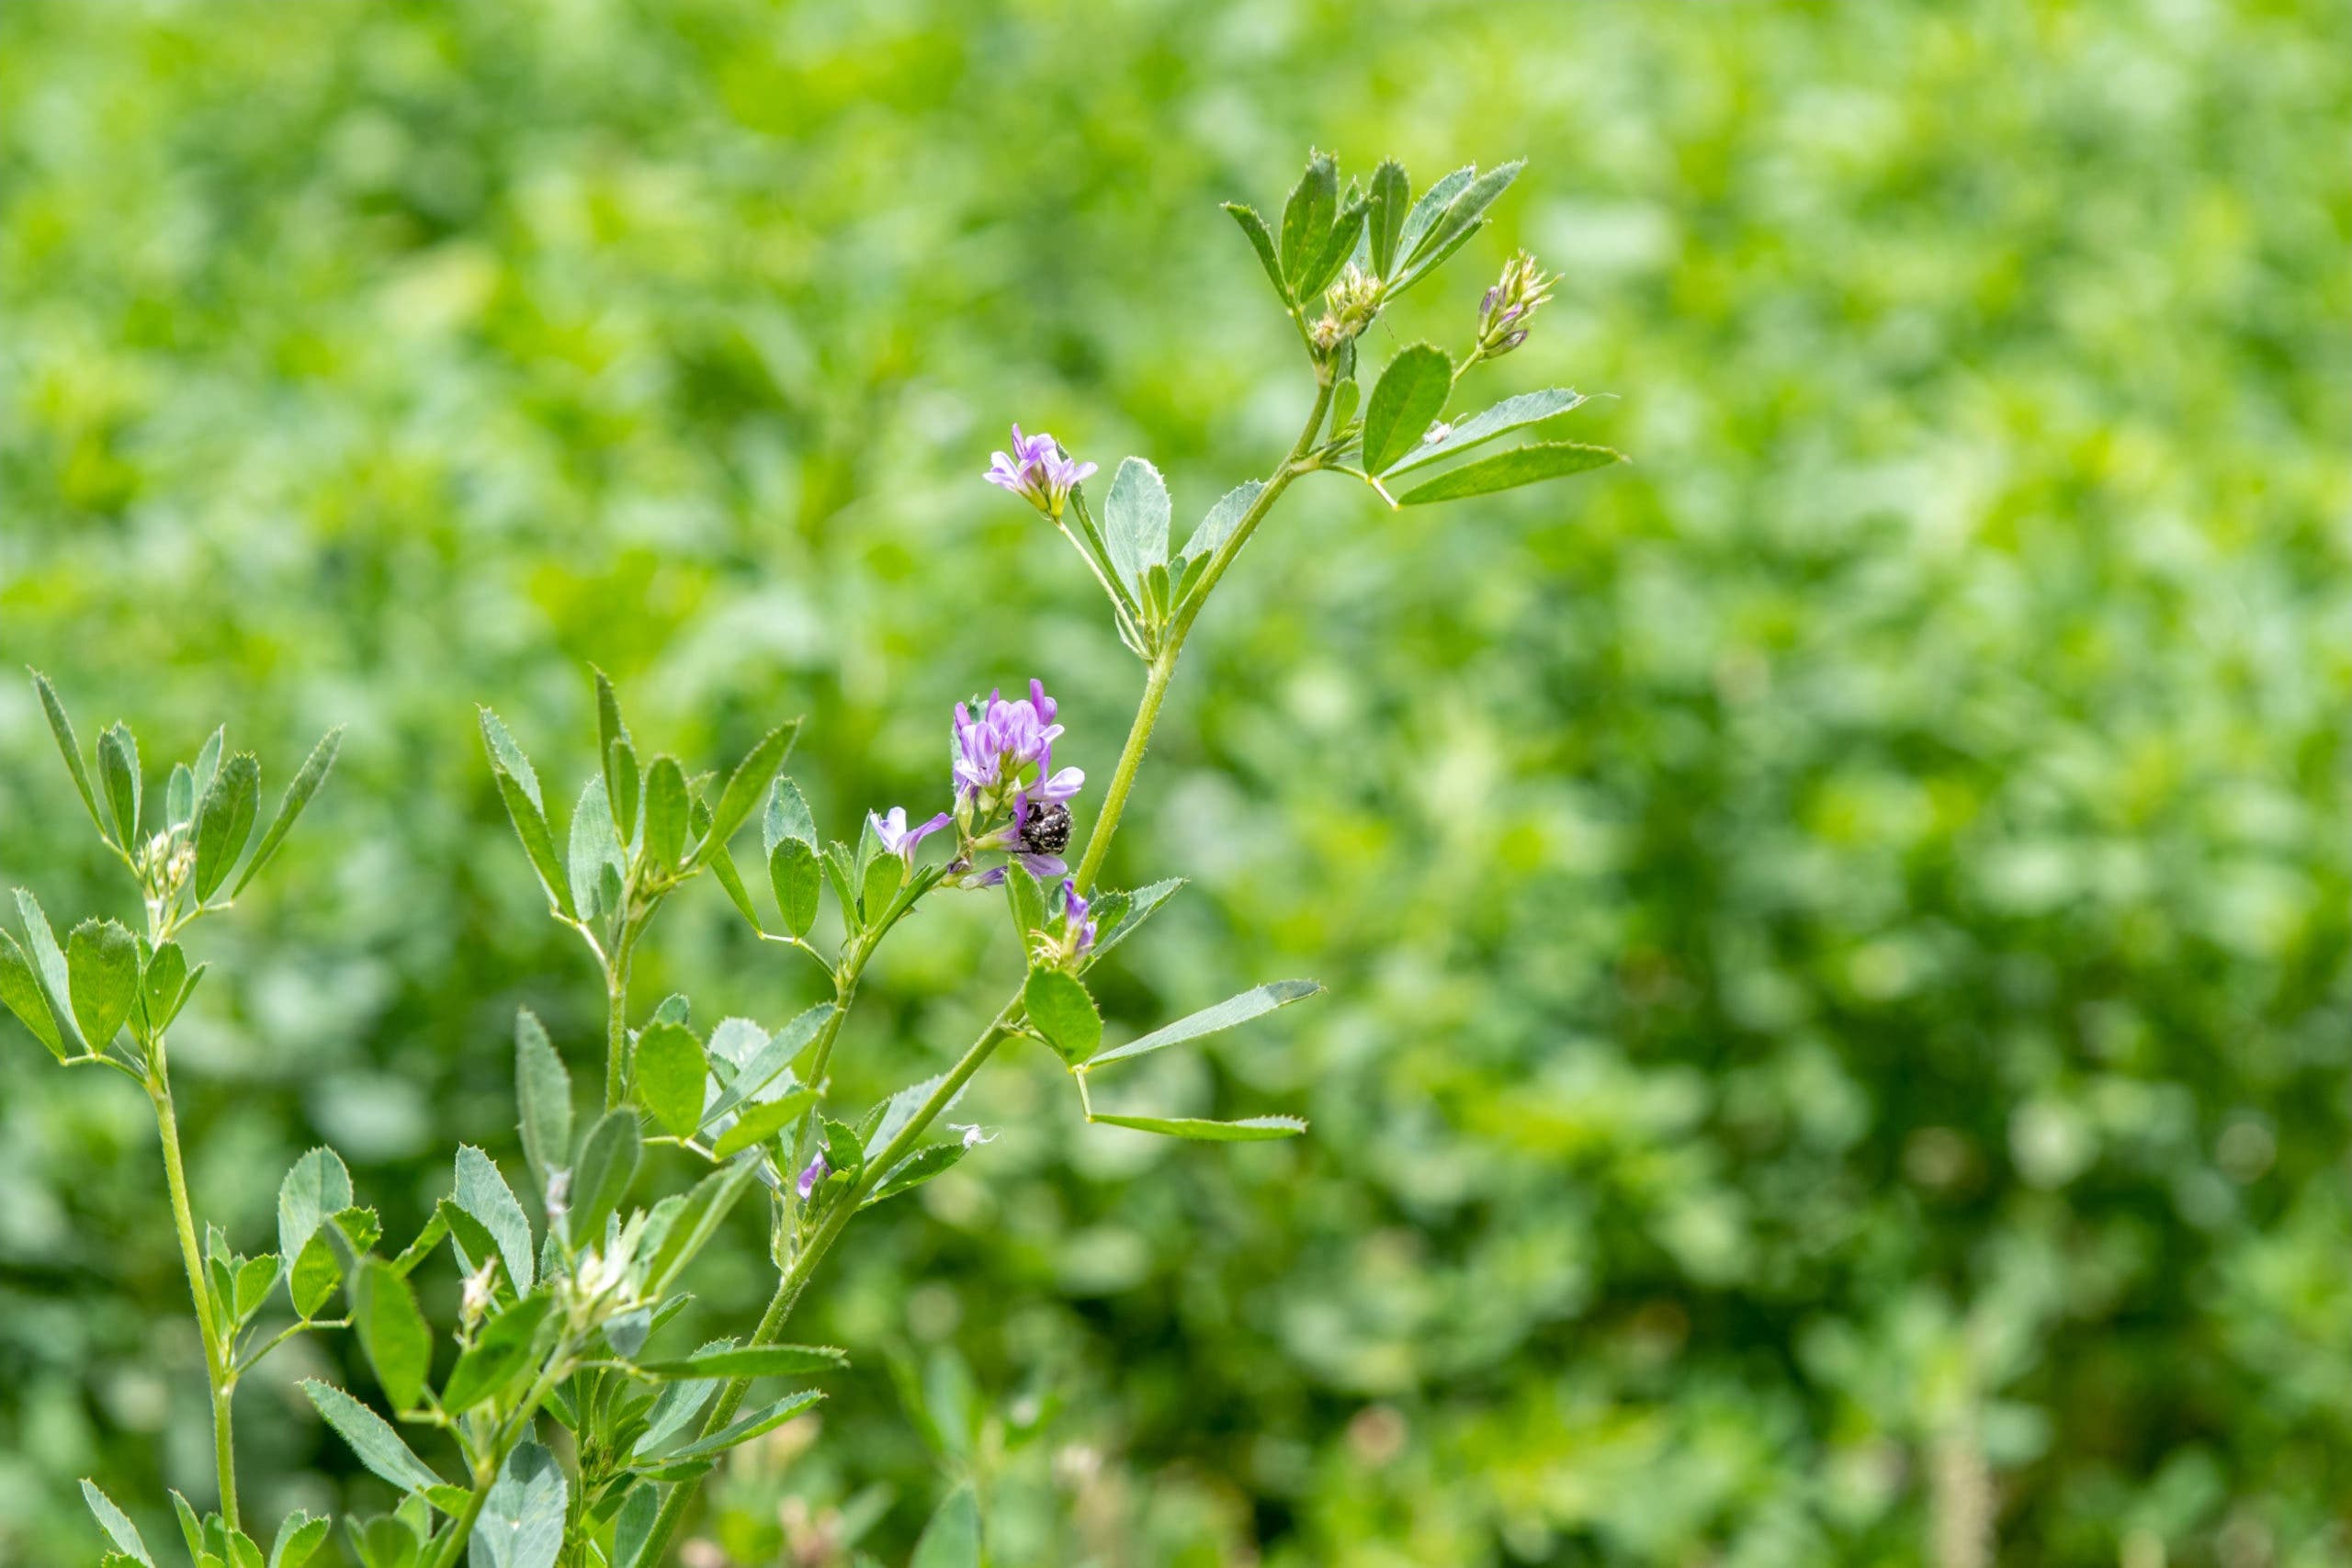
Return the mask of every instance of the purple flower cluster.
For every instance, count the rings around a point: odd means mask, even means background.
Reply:
[[[984,476],[988,480],[1028,501],[1049,517],[1059,518],[1072,488],[1097,471],[1096,464],[1076,462],[1047,432],[1025,437],[1017,423],[1012,426],[1012,452],[994,451],[991,465]]]
[[[975,850],[1007,850],[1039,877],[1058,876],[1068,868],[1058,854],[1069,840],[1070,818],[1067,803],[1085,783],[1082,770],[1052,766],[1052,744],[1064,731],[1054,720],[1058,705],[1046,694],[1040,681],[1031,681],[1029,698],[1006,701],[998,690],[974,712],[964,703],[956,705],[951,758],[958,820]],[[1001,883],[1003,874],[1000,866],[976,879],[984,886]],[[992,831],[982,830],[1009,810],[1011,819]]]
[[[869,819],[884,852],[897,855],[910,867],[916,849],[926,837],[950,825],[953,818],[946,812],[941,812],[918,826],[909,828],[905,808],[894,806],[888,814],[869,813]]]

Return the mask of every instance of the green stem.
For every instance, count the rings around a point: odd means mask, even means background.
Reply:
[[[628,1043],[627,1003],[634,931],[623,930],[607,967],[607,1054],[605,1076],[605,1108],[607,1111],[619,1108],[626,1097],[625,1060]]]
[[[156,1071],[146,1081],[157,1122],[172,1209],[204,1350],[212,1408],[216,1468],[222,1516],[230,1529],[238,1529],[231,1406],[235,1375],[226,1361],[215,1320],[215,1305],[207,1279],[187,1190],[175,1106],[163,1064],[163,1044],[159,1039],[155,1046]]]
[[[1298,439],[1214,558],[1193,595],[1171,621],[1167,640],[1148,667],[1144,693],[1077,871],[1078,886],[1089,888],[1115,832],[1156,724],[1184,641],[1204,599],[1290,482],[1311,467],[1306,461],[1335,391],[1325,374],[1318,372],[1317,396]],[[749,1342],[755,1347],[775,1342],[812,1273],[873,1189],[911,1148],[1023,1019],[1017,994],[947,1073],[906,1124],[865,1168],[865,1174],[792,1258]],[[639,1561],[659,1563],[693,1499],[694,1484],[685,1481],[672,1485]],[[734,1418],[752,1383],[750,1379],[732,1379],[723,1387],[701,1429],[705,1437],[716,1433]],[[838,1027],[839,1010],[828,1025]]]

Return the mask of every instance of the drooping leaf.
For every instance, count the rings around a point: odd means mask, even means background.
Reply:
[[[300,1385],[325,1421],[341,1437],[368,1471],[403,1493],[441,1487],[442,1480],[413,1453],[389,1423],[350,1394],[319,1380],[302,1380]]]
[[[1096,1055],[1084,1064],[1090,1068],[1154,1052],[1166,1046],[1223,1031],[1320,992],[1324,987],[1314,980],[1292,979],[1261,985],[1176,1021],[1119,1047]]]
[[[1384,472],[1402,473],[1440,459],[1453,457],[1510,432],[1572,410],[1586,400],[1582,395],[1566,389],[1553,389],[1513,396],[1453,425],[1440,440],[1415,445]]]
[[[1224,208],[1241,229],[1279,297],[1286,306],[1293,302],[1293,295],[1283,277],[1273,238],[1264,220],[1252,208],[1238,203],[1225,203]]]
[[[153,1559],[138,1529],[126,1515],[91,1480],[84,1479],[81,1484],[85,1502],[101,1528],[120,1551],[150,1568],[153,1568]]]
[[[1059,969],[1032,968],[1023,988],[1023,1001],[1031,1022],[1066,1061],[1074,1064],[1084,1060],[1099,1047],[1102,1027],[1100,1015],[1081,981]]]
[[[626,1106],[605,1113],[590,1130],[575,1175],[569,1234],[582,1244],[593,1244],[602,1237],[605,1223],[627,1194],[639,1163],[641,1144],[637,1113]]]
[[[666,1380],[687,1378],[751,1378],[796,1374],[844,1368],[849,1364],[846,1353],[836,1348],[792,1345],[729,1347],[700,1352],[683,1359],[642,1364],[639,1370],[651,1376]]]
[[[1380,474],[1420,441],[1423,434],[1443,411],[1453,385],[1453,364],[1443,351],[1426,343],[1404,348],[1387,366],[1366,404],[1362,434],[1363,459],[1366,473]]]
[[[69,1054],[31,961],[14,937],[0,930],[0,1000],[58,1060],[64,1061]]]
[[[132,850],[138,846],[141,796],[141,769],[135,739],[125,725],[119,721],[100,733],[96,750],[100,787],[119,843]]]
[[[635,1055],[637,1084],[645,1104],[664,1130],[677,1136],[690,1136],[699,1125],[708,1069],[705,1048],[690,1031],[677,1024],[650,1023],[639,1036]]]
[[[529,1220],[496,1166],[486,1153],[471,1145],[461,1145],[455,1156],[453,1198],[458,1208],[480,1222],[492,1236],[507,1277],[518,1292],[529,1292],[535,1281],[535,1247]]]
[[[1110,562],[1125,587],[1140,595],[1143,575],[1150,565],[1166,561],[1171,507],[1169,492],[1157,468],[1146,459],[1131,457],[1123,460],[1115,472],[1104,505],[1103,523],[1104,543]]]
[[[447,1379],[439,1403],[447,1413],[458,1414],[502,1394],[523,1371],[537,1363],[534,1349],[540,1327],[547,1319],[553,1302],[544,1292],[525,1295],[500,1311],[484,1325],[470,1346],[461,1353]]]
[[[327,775],[339,750],[343,729],[338,727],[328,731],[318,742],[283,794],[273,818],[232,889],[232,898],[267,865]]]
[[[696,863],[707,862],[719,846],[723,846],[766,795],[797,734],[800,721],[797,718],[769,732],[747,755],[728,780],[695,852]]]
[[[1370,263],[1374,275],[1383,279],[1390,278],[1410,200],[1409,186],[1405,170],[1394,160],[1384,161],[1374,173],[1368,197],[1366,221]]]
[[[98,827],[103,837],[106,831],[89,775],[68,716],[52,685],[44,675],[35,670],[32,680],[57,745],[94,825]]]
[[[619,908],[626,881],[627,862],[605,792],[605,782],[601,774],[591,778],[583,788],[571,818],[568,846],[568,872],[573,904],[582,919],[593,921],[607,917]]]
[[[1299,284],[1317,259],[1331,228],[1337,209],[1338,193],[1337,164],[1331,154],[1314,152],[1304,173],[1285,202],[1278,247],[1282,273],[1295,299],[1304,299],[1312,292]]]
[[[572,1134],[572,1106],[570,1077],[540,1022],[526,1010],[520,1010],[516,1021],[516,1089],[519,1111],[519,1132],[526,1156],[544,1191],[552,1171],[568,1168]]]
[[[910,1568],[980,1568],[982,1558],[982,1528],[977,1497],[969,1483],[954,1488],[927,1524],[910,1562]]]
[[[524,1441],[509,1452],[487,1495],[469,1541],[477,1559],[491,1568],[554,1568],[563,1547],[569,1483],[554,1454],[536,1442]]]
[[[1282,1115],[1250,1118],[1228,1122],[1190,1118],[1161,1118],[1096,1113],[1090,1118],[1093,1122],[1198,1141],[1261,1141],[1298,1135],[1306,1131],[1306,1123],[1301,1119]]]
[[[1606,447],[1565,442],[1537,444],[1513,448],[1450,471],[1396,497],[1399,505],[1422,504],[1486,494],[1623,462],[1623,455]]]
[[[229,874],[246,847],[257,812],[260,780],[259,763],[252,753],[243,751],[230,758],[220,769],[197,808],[194,837],[195,859],[192,874],[193,893],[199,903],[209,899]]]

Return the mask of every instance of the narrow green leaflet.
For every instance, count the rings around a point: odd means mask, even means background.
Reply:
[[[844,1368],[849,1364],[846,1353],[836,1348],[791,1345],[735,1347],[702,1351],[682,1360],[645,1363],[639,1370],[650,1376],[665,1380],[693,1378],[748,1378],[796,1374]]]
[[[801,723],[797,718],[767,733],[738,766],[724,787],[718,805],[712,808],[710,826],[703,834],[695,852],[696,863],[707,862],[762,802],[796,739]]]
[[[150,1038],[169,1026],[189,987],[189,975],[185,954],[176,942],[166,942],[152,953],[141,976],[132,1020],[136,1031]]]
[[[552,1170],[568,1168],[572,1132],[571,1089],[568,1073],[539,1021],[528,1010],[519,1010],[516,1021],[516,1083],[520,1136],[526,1156],[543,1190]]]
[[[1097,1113],[1089,1119],[1095,1122],[1143,1132],[1195,1140],[1228,1142],[1269,1140],[1298,1135],[1306,1131],[1306,1123],[1301,1119],[1281,1115],[1259,1117],[1228,1122],[1190,1118],[1162,1118]]]
[[[1107,921],[1089,956],[1090,966],[1132,935],[1169,897],[1185,885],[1185,878],[1169,878],[1122,896],[1126,901],[1114,919]]]
[[[789,777],[777,777],[763,815],[763,852],[772,856],[778,844],[788,839],[797,840],[813,850],[818,840],[813,815],[797,784]]]
[[[1404,168],[1393,160],[1382,162],[1374,175],[1367,201],[1366,225],[1371,268],[1375,277],[1389,278],[1410,202],[1409,184]]]
[[[76,1053],[90,1050],[74,1019],[68,963],[35,896],[21,887],[14,895],[26,930],[26,941],[32,970],[64,1043]]]
[[[868,1207],[905,1192],[926,1182],[958,1163],[967,1151],[964,1142],[956,1141],[927,1145],[915,1151],[890,1169],[862,1205]]]
[[[722,1160],[775,1137],[786,1126],[797,1121],[815,1102],[818,1095],[813,1088],[803,1088],[777,1099],[747,1106],[729,1128],[718,1137],[712,1149],[713,1156]]]
[[[0,999],[57,1059],[63,1062],[69,1055],[31,962],[13,936],[0,929]]]
[[[119,721],[99,734],[96,754],[101,792],[120,844],[132,850],[138,846],[141,790],[141,770],[135,739],[126,726]]]
[[[535,1281],[535,1248],[529,1220],[493,1161],[481,1148],[461,1145],[455,1156],[453,1198],[458,1208],[481,1223],[492,1237],[508,1279],[518,1292],[529,1292]]]
[[[906,864],[898,855],[886,853],[875,856],[865,866],[862,879],[860,905],[868,924],[878,922],[894,901],[905,880]]]
[[[187,764],[180,763],[174,766],[167,781],[164,825],[168,828],[184,827],[192,820],[196,799],[193,773]]]
[[[1303,299],[1320,293],[1332,283],[1351,254],[1357,250],[1363,235],[1368,204],[1358,199],[1342,211],[1329,231],[1322,248],[1298,282],[1297,293]]]
[[[259,763],[252,753],[241,752],[229,759],[219,770],[196,809],[192,888],[198,904],[209,898],[225,879],[248,842],[257,811],[260,784]]]
[[[390,1424],[346,1392],[317,1380],[302,1380],[300,1385],[329,1426],[343,1438],[367,1469],[402,1493],[440,1488],[443,1481],[411,1450]]]
[[[276,813],[232,888],[232,898],[268,863],[326,776],[339,750],[343,731],[338,726],[322,736],[282,795]]]
[[[688,1194],[648,1260],[647,1293],[656,1297],[665,1291],[708,1241],[761,1168],[758,1159],[737,1159],[703,1179]]]
[[[1322,991],[1321,984],[1309,979],[1292,979],[1261,985],[1114,1049],[1095,1055],[1083,1064],[1090,1068],[1153,1052],[1173,1043],[1192,1040],[1228,1029]]]
[[[1398,255],[1409,257],[1418,247],[1420,240],[1453,199],[1476,176],[1476,165],[1467,165],[1443,176],[1432,185],[1411,207],[1402,227],[1398,242]]]
[[[1399,505],[1421,504],[1460,499],[1502,491],[1611,465],[1623,460],[1622,454],[1605,447],[1566,442],[1533,444],[1506,451],[1452,470],[1396,497]]]
[[[703,1045],[687,1028],[675,1024],[657,1022],[649,1024],[639,1036],[635,1055],[637,1083],[645,1104],[664,1130],[677,1136],[691,1136],[701,1122],[708,1065]]]
[[[525,1295],[497,1314],[481,1328],[473,1344],[461,1353],[447,1378],[439,1402],[447,1412],[456,1415],[503,1393],[523,1371],[536,1364],[535,1341],[553,1303],[545,1293]]]
[[[719,1432],[661,1456],[658,1462],[666,1466],[718,1454],[765,1434],[820,1403],[825,1397],[820,1391],[797,1392],[732,1423]]]
[[[1251,479],[1228,491],[1211,509],[1184,545],[1182,553],[1188,561],[1202,560],[1214,555],[1228,539],[1264,488],[1261,481]]]
[[[82,1036],[95,1049],[103,1051],[128,1019],[138,991],[140,960],[137,939],[118,921],[90,919],[77,926],[69,936],[65,951],[73,1013]]]
[[[794,835],[780,839],[770,853],[768,864],[772,890],[786,931],[796,938],[805,938],[815,923],[820,906],[822,874],[813,845]]]
[[[1125,585],[1140,597],[1145,574],[1150,566],[1166,562],[1172,502],[1159,469],[1144,458],[1130,457],[1122,461],[1114,476],[1103,512],[1104,544],[1111,563]]]
[[[657,757],[648,770],[642,852],[649,864],[664,871],[675,868],[683,858],[688,832],[690,812],[685,780],[679,763],[669,756]]]
[[[56,743],[67,765],[74,783],[94,824],[105,832],[95,793],[70,720],[52,685],[43,674],[37,671],[32,673],[33,682]]]
[[[1225,203],[1224,209],[1242,230],[1279,297],[1286,306],[1293,303],[1293,295],[1283,277],[1273,238],[1264,220],[1254,209],[1237,203]]]
[[[1407,260],[1408,270],[1421,276],[1447,253],[1453,243],[1465,235],[1524,166],[1524,160],[1517,160],[1498,166],[1469,181],[1446,205],[1442,212],[1412,241]]]
[[[492,760],[494,782],[532,865],[554,906],[568,919],[577,919],[565,868],[557,854],[535,774],[528,761],[492,711],[485,707],[480,710],[481,725]]]
[[[1286,200],[1281,225],[1279,255],[1282,276],[1288,283],[1294,299],[1304,299],[1309,291],[1298,287],[1300,280],[1317,261],[1337,211],[1338,185],[1336,162],[1329,153],[1313,153],[1303,175]]]
[[[568,873],[573,902],[582,919],[593,921],[606,917],[619,908],[626,881],[627,862],[602,775],[588,780],[573,811],[568,840]]]
[[[1453,386],[1453,364],[1443,351],[1428,344],[1418,344],[1402,350],[1388,365],[1367,402],[1361,436],[1364,471],[1374,474],[1381,473],[1421,441],[1423,434],[1442,412]]]
[[[205,1525],[185,1496],[175,1488],[168,1491],[174,1505],[175,1516],[191,1559],[197,1559],[204,1551]]]
[[[636,1112],[626,1106],[605,1114],[589,1132],[576,1172],[570,1222],[571,1237],[583,1244],[594,1244],[601,1240],[605,1222],[624,1198],[634,1177],[640,1155],[641,1143]]]
[[[954,1488],[927,1524],[910,1562],[910,1568],[981,1568],[982,1526],[976,1495],[969,1483]]]
[[[755,931],[763,931],[758,913],[752,901],[730,848],[721,845],[710,858],[708,863],[715,878],[735,909]]]
[[[1022,937],[1025,952],[1029,934],[1042,929],[1047,920],[1045,897],[1039,880],[1018,862],[1006,866],[1005,886],[1016,932]]]
[[[616,692],[604,671],[592,666],[598,716],[599,750],[607,796],[621,839],[626,841],[634,836],[640,784],[631,738],[621,715]]]
[[[122,1552],[153,1568],[153,1561],[135,1524],[92,1482],[84,1478],[81,1484],[87,1506],[103,1530]]]
[[[244,1261],[236,1270],[232,1292],[232,1311],[239,1322],[248,1318],[266,1302],[280,1273],[279,1258],[270,1254],[265,1254]]]
[[[492,1568],[553,1568],[562,1551],[569,1487],[560,1466],[549,1450],[527,1440],[510,1451],[488,1493],[469,1541],[473,1561]]]
[[[371,1257],[361,1259],[350,1291],[353,1321],[361,1344],[394,1410],[414,1409],[422,1397],[433,1353],[433,1337],[406,1280],[384,1260]]]
[[[1553,389],[1513,396],[1452,426],[1439,439],[1413,446],[1381,473],[1399,473],[1458,454],[1512,431],[1574,409],[1587,400],[1580,394],[1566,389]]]
[[[1072,976],[1057,969],[1033,968],[1023,987],[1023,999],[1030,1021],[1068,1063],[1074,1064],[1084,1060],[1099,1047],[1102,1032],[1101,1017],[1083,984]]]

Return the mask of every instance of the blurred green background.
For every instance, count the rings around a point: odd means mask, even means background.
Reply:
[[[511,1011],[537,1007],[577,1064],[594,1059],[600,998],[584,953],[548,920],[481,763],[471,705],[493,701],[548,773],[576,785],[593,754],[588,660],[615,674],[640,739],[714,766],[780,716],[809,716],[795,773],[836,833],[870,805],[944,803],[946,705],[1038,672],[1064,697],[1070,759],[1106,777],[1137,679],[1060,542],[977,476],[1014,417],[1099,461],[1156,457],[1186,519],[1280,453],[1306,402],[1296,344],[1218,199],[1276,207],[1311,142],[1356,170],[1532,160],[1490,231],[1367,343],[1463,342],[1486,276],[1519,243],[1566,275],[1533,340],[1464,400],[1561,382],[1608,394],[1563,428],[1634,453],[1634,468],[1485,502],[1393,515],[1338,479],[1302,486],[1201,625],[1111,871],[1119,886],[1182,871],[1196,886],[1103,973],[1114,1027],[1139,1028],[1275,975],[1319,974],[1334,994],[1119,1086],[1162,1110],[1310,1115],[1310,1139],[1227,1151],[1082,1128],[1053,1063],[1009,1057],[970,1101],[1003,1138],[850,1236],[804,1326],[858,1353],[821,1420],[745,1458],[714,1488],[702,1562],[823,1564],[843,1505],[895,1562],[959,1464],[981,1467],[1006,1564],[2352,1564],[2352,790],[2351,6],[2327,4],[1378,5],[1290,0],[128,4],[0,5],[0,656],[55,675],[85,734],[126,716],[157,771],[226,716],[276,791],[321,729],[350,726],[339,768],[261,895],[195,937],[215,968],[175,1049],[200,1208],[257,1247],[286,1163],[330,1139],[398,1235],[420,1221],[461,1137],[512,1156]],[[0,1561],[50,1564],[96,1554],[72,1478],[92,1472],[161,1528],[164,1485],[209,1492],[199,1359],[161,1200],[147,1108],[113,1077],[62,1073],[10,1022],[0,1050]],[[968,1037],[1012,972],[993,900],[969,900],[885,955],[843,1047],[860,1093],[921,1076]],[[0,681],[0,881],[34,886],[58,918],[125,911],[28,694]],[[289,1389],[348,1352],[330,1337],[283,1350],[240,1395],[250,1510],[384,1502]],[[701,886],[656,928],[637,991],[778,1022],[816,990]],[[717,1320],[753,1312],[767,1285],[752,1235],[695,1280]]]

